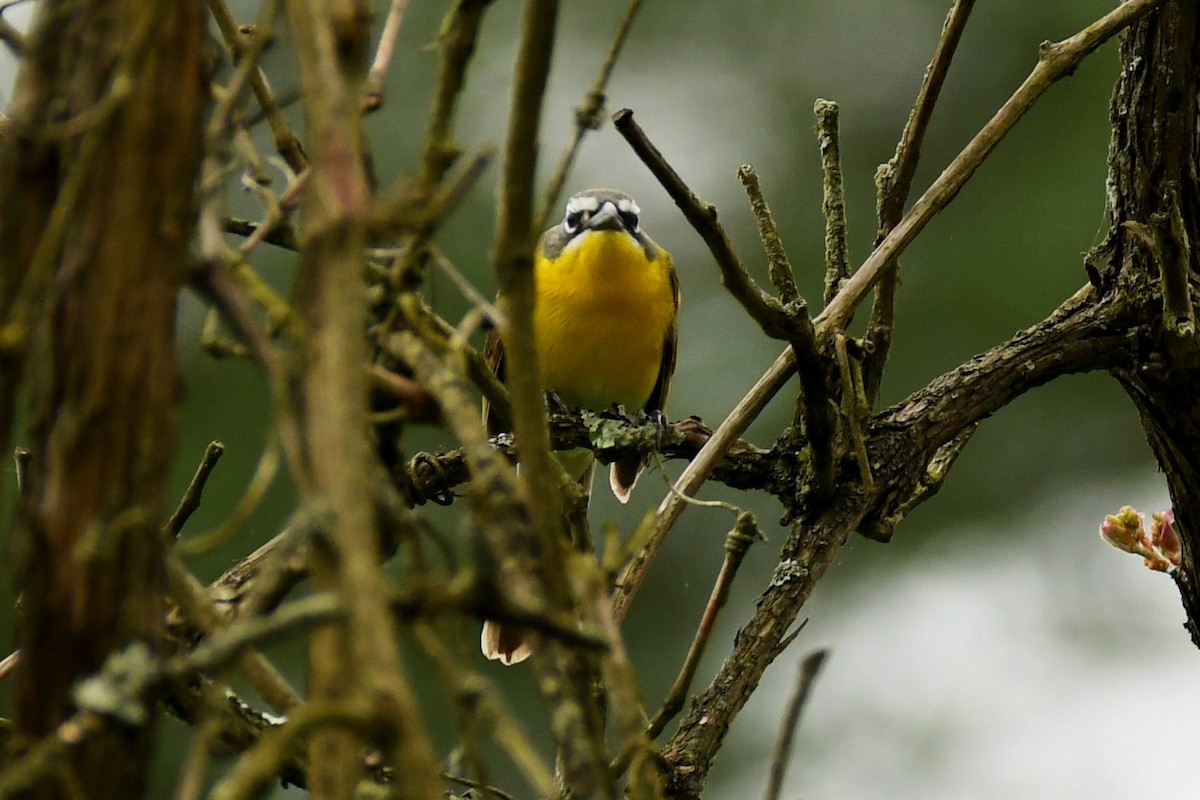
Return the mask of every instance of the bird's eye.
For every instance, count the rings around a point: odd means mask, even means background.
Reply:
[[[639,218],[637,212],[627,211],[622,211],[620,214],[621,219],[626,229],[632,232],[637,232],[639,228]]]
[[[579,230],[583,219],[583,211],[574,211],[567,214],[563,224],[565,232],[569,234],[574,234]]]

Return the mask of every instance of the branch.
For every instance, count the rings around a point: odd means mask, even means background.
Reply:
[[[443,22],[438,43],[442,53],[437,83],[422,151],[419,184],[428,194],[441,179],[458,154],[458,149],[451,141],[459,98],[465,82],[467,66],[473,53],[483,15],[491,0],[457,0]]]
[[[718,221],[716,209],[695,195],[634,120],[631,109],[622,109],[613,116],[615,126],[658,180],[708,247],[721,272],[722,283],[768,336],[790,342],[791,362],[802,364],[800,375],[804,392],[806,429],[814,444],[814,499],[823,500],[832,488],[832,451],[833,419],[824,378],[825,371],[813,325],[808,316],[806,303],[799,297],[786,305],[760,288],[744,267],[723,227]],[[678,479],[673,490],[659,506],[654,530],[644,550],[619,577],[614,596],[614,608],[619,620],[623,618],[650,565],[683,508],[686,498],[694,495],[711,469],[711,463],[699,468],[694,461]],[[729,448],[757,413],[744,418],[745,425],[720,443]],[[714,462],[719,459],[723,451],[714,449],[708,456]]]
[[[296,174],[303,172],[308,163],[302,147],[262,69],[256,66],[249,75],[250,86],[271,130],[277,151]],[[227,46],[233,63],[237,64],[246,46],[242,38],[245,34],[238,24],[225,0],[208,0],[209,9]]]
[[[686,184],[634,119],[632,109],[624,108],[612,115],[615,126],[643,162],[659,181],[694,229],[706,243],[720,270],[722,283],[768,336],[786,341],[801,338],[811,333],[811,325],[808,321],[806,308],[801,300],[785,305],[759,287],[747,271],[723,227],[718,221],[716,208],[702,201]]]
[[[585,412],[554,415],[550,420],[553,449],[557,451],[585,448],[593,451],[600,462],[607,463],[632,455],[645,456],[657,452],[669,459],[692,459],[713,434],[695,416],[671,423],[664,430],[655,424],[640,424]],[[763,490],[783,499],[794,490],[794,477],[787,474],[776,455],[743,440],[733,444],[713,473],[714,479],[732,488],[746,490]],[[453,490],[473,479],[469,447],[437,453],[417,452],[406,468],[411,495],[415,503],[434,502],[447,505],[454,500]],[[510,461],[516,461],[517,449],[511,437],[505,434],[491,439],[487,444]]]
[[[814,322],[819,344],[840,330],[890,260],[897,258],[929,221],[951,201],[1006,134],[1054,82],[1070,74],[1083,59],[1111,37],[1162,4],[1163,0],[1131,0],[1069,39],[1057,44],[1042,44],[1038,64],[1017,91],[953,161],[870,256]],[[782,352],[725,419],[676,483],[681,493],[692,495],[699,489],[727,448],[739,437],[796,370],[795,354],[790,348]],[[683,512],[684,503],[667,500],[660,508],[661,523],[668,527]],[[619,585],[615,601],[625,604]]]
[[[670,766],[671,797],[698,798],[713,757],[718,751],[729,726],[758,684],[764,670],[781,651],[786,632],[851,533],[862,525],[891,528],[944,480],[948,464],[974,426],[1027,391],[1065,374],[1134,365],[1139,347],[1133,315],[1115,303],[1095,301],[1095,292],[1087,286],[1042,322],[937,379],[896,406],[877,414],[868,426],[867,448],[879,491],[868,495],[856,480],[842,483],[822,514],[809,522],[794,525],[782,548],[780,564],[756,604],[756,612],[735,638],[734,649],[711,684],[696,699],[662,754]]]
[[[848,256],[844,193],[840,151],[839,110],[837,103],[819,98],[814,105],[814,113],[817,119],[816,130],[822,165],[822,212],[825,222],[825,258],[824,301],[827,306],[849,276],[849,260]]]
[[[1057,43],[1043,42],[1039,48],[1038,62],[1024,82],[957,156],[870,255],[816,321],[821,333],[828,336],[833,328],[842,328],[867,291],[879,278],[885,266],[899,256],[931,219],[948,205],[1006,135],[1042,95],[1057,81],[1073,73],[1084,58],[1121,30],[1162,4],[1165,0],[1130,0],[1070,38]]]
[[[363,111],[376,111],[382,104],[382,90],[383,82],[389,67],[407,6],[407,0],[392,0],[389,9],[374,60],[368,72],[363,100]]]
[[[787,711],[781,722],[781,729],[772,759],[768,788],[765,796],[766,800],[778,800],[781,792],[794,736],[800,716],[814,682],[829,654],[828,649],[818,649],[805,658],[801,663],[792,697],[787,706]]]
[[[601,67],[582,105],[575,109],[575,125],[571,140],[560,159],[558,166],[546,192],[542,207],[536,217],[535,231],[545,229],[558,202],[570,168],[579,150],[583,138],[587,131],[598,129],[602,123],[602,114],[606,98],[606,88],[618,58],[628,37],[633,22],[642,4],[642,0],[630,0]]]
[[[539,576],[549,607],[565,611],[574,605],[566,567],[566,547],[572,540],[572,521],[587,524],[583,514],[565,515],[563,488],[572,483],[550,449],[533,329],[535,299],[532,212],[538,132],[558,13],[558,0],[526,0],[515,68],[503,163],[494,257],[500,294],[498,304],[507,324],[501,329],[505,350],[507,383],[511,397],[514,433],[521,451],[520,491],[528,506],[539,549]],[[590,676],[577,656],[556,646],[534,651],[533,662],[539,690],[551,711],[551,733],[558,749],[561,777],[567,792],[592,799],[614,796],[603,735],[592,722],[601,718]]]
[[[316,630],[310,638],[310,703],[360,702],[373,711],[378,743],[404,780],[409,797],[433,797],[441,790],[440,771],[422,714],[399,653],[394,625],[385,600],[390,585],[378,562],[378,509],[364,487],[371,486],[377,467],[367,422],[366,321],[362,259],[369,220],[371,189],[364,170],[360,113],[369,13],[367,2],[317,4],[304,0],[289,0],[287,7],[293,35],[313,156],[304,196],[307,239],[299,270],[296,301],[305,322],[303,365],[284,401],[301,413],[306,473],[295,477],[301,493],[309,503],[327,504],[336,518],[331,530],[310,553],[313,588],[340,591],[347,606],[347,623],[338,629]],[[308,743],[318,798],[350,795],[360,769],[357,738],[344,731],[323,730]]]
[[[877,170],[876,179],[879,195],[877,215],[879,227],[875,242],[876,247],[901,220],[919,159],[923,138],[956,49],[973,7],[975,0],[955,0],[944,24],[941,36],[892,159]],[[898,263],[894,258],[884,270],[879,283],[868,329],[867,339],[870,344],[864,366],[864,382],[868,403],[873,406],[891,345],[896,290],[898,281]]]

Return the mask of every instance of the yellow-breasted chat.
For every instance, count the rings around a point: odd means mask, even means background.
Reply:
[[[670,255],[641,229],[639,207],[631,197],[617,190],[600,188],[583,191],[567,200],[564,218],[540,236],[535,253],[534,333],[542,387],[571,406],[603,411],[619,404],[631,413],[661,414],[669,394],[676,361],[679,283]],[[529,656],[522,639],[488,622],[482,640],[484,654],[510,665]],[[610,467],[610,486],[620,502],[627,502],[644,463],[639,457],[616,460]],[[589,451],[560,453],[565,467],[588,488],[595,464]],[[501,337],[493,330],[484,353],[497,376],[504,377],[504,357]]]

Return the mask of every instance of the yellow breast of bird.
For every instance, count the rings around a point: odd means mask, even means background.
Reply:
[[[662,360],[664,341],[676,313],[667,256],[661,249],[657,261],[648,261],[640,244],[623,232],[591,231],[582,234],[552,262],[539,255],[535,268],[537,298],[534,323],[543,388],[555,390],[567,404],[602,410],[614,403],[621,403],[631,412],[644,406],[654,388]]]

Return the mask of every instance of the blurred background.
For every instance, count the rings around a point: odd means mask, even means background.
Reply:
[[[1200,777],[1187,768],[1197,743],[1200,677],[1171,580],[1103,544],[1095,533],[1103,516],[1128,503],[1147,513],[1170,505],[1132,408],[1111,378],[1089,374],[1060,380],[1021,399],[981,427],[940,493],[899,528],[890,546],[853,538],[805,611],[811,620],[733,727],[708,783],[710,798],[761,794],[780,715],[801,658],[818,645],[833,650],[801,723],[784,795],[790,798],[1158,798],[1200,796]],[[840,102],[852,263],[866,257],[875,231],[873,172],[891,155],[941,28],[949,0],[744,0],[734,3],[657,0],[644,7],[609,87],[609,111],[627,106],[689,184],[717,207],[743,258],[765,282],[765,263],[735,169],[744,162],[756,167],[807,298],[818,300],[823,269],[820,172],[811,108],[816,97]],[[1103,237],[1108,100],[1118,61],[1112,42],[1046,95],[904,257],[895,343],[882,403],[895,403],[933,378],[1039,320],[1086,281],[1080,255]],[[667,412],[672,419],[696,413],[715,426],[778,353],[722,289],[707,249],[608,123],[587,138],[566,189],[617,186],[638,198],[644,228],[676,257],[684,293],[676,387]],[[1065,38],[1113,8],[1111,0],[1050,3],[1009,1],[977,4],[929,131],[914,188],[914,199],[1025,78],[1041,40]],[[256,466],[271,416],[265,381],[251,364],[205,356],[197,343],[203,307],[190,295],[180,305],[179,347],[185,386],[175,484],[181,492],[208,440],[221,439],[228,449],[185,536],[209,531],[231,512]],[[689,509],[673,534],[626,624],[646,706],[655,709],[674,678],[720,563],[730,518],[719,510]],[[379,111],[367,121],[376,167],[383,185],[415,172],[438,54],[432,46],[449,2],[411,2]],[[543,186],[569,136],[576,107],[593,81],[626,4],[567,1],[562,7],[541,145]],[[503,140],[520,4],[505,0],[489,9],[460,112],[459,140],[466,149]],[[755,510],[770,541],[751,550],[697,679],[697,691],[712,677],[771,574],[785,532],[774,500],[709,486],[702,494]],[[494,165],[437,241],[487,296],[495,292],[490,263],[497,169]],[[234,542],[192,564],[208,580],[279,530],[295,500],[281,477]],[[593,527],[612,520],[625,532],[666,492],[661,476],[647,474],[627,509],[599,490],[592,506]],[[542,721],[528,670],[486,666],[537,731]],[[169,798],[189,731],[166,719],[155,796]],[[284,24],[264,63],[282,95],[298,87]],[[766,447],[790,418],[791,386],[749,431],[748,438]],[[291,254],[265,246],[254,259],[262,274],[286,293],[294,266]],[[427,294],[443,316],[456,322],[468,307],[449,282],[431,273]],[[446,749],[454,734],[443,697],[430,691],[425,709]],[[448,541],[462,543],[467,534],[456,508],[429,511]],[[429,427],[410,431],[410,450],[453,448],[449,435]],[[303,682],[303,649],[296,644],[273,651],[295,682]],[[0,50],[0,102],[10,99],[14,63]],[[412,654],[413,680],[434,682],[428,665]],[[1,640],[12,642],[12,612],[0,611]],[[234,4],[239,20],[252,21],[257,3]],[[3,575],[3,609],[11,609],[11,575]],[[461,630],[464,652],[473,648],[478,630]],[[36,3],[8,12],[16,24]],[[234,189],[230,202],[254,210]]]

